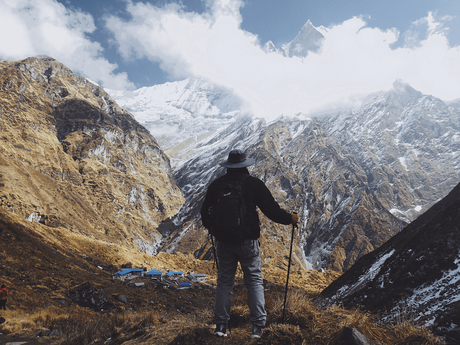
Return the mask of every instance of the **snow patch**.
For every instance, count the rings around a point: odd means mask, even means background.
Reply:
[[[114,144],[116,139],[121,139],[119,140],[123,141],[123,133],[116,131],[112,130],[108,130],[102,129],[102,132],[105,138],[108,142],[113,145]]]
[[[408,171],[408,169],[406,159],[405,157],[399,157],[398,160],[400,161],[401,165],[403,165],[406,171]]]
[[[39,213],[33,212],[29,215],[29,216],[25,218],[26,220],[31,222],[35,222],[39,223],[39,222],[41,219],[41,215]]]
[[[161,238],[155,238],[155,240],[149,243],[148,241],[144,241],[140,238],[135,240],[140,252],[144,252],[149,255],[155,255],[158,253],[158,249],[161,243]]]
[[[458,292],[458,287],[460,280],[460,253],[453,263],[457,265],[457,267],[444,273],[442,277],[434,282],[416,289],[414,289],[412,296],[405,303],[410,307],[414,307],[421,310],[425,312],[416,315],[415,320],[424,319],[426,326],[433,326],[437,315],[448,306],[460,301],[460,295]]]
[[[101,143],[101,144],[97,146],[94,149],[90,149],[88,152],[88,157],[94,156],[98,158],[107,165],[107,164],[110,160],[109,156],[111,155],[105,146],[104,143]]]
[[[139,198],[139,193],[137,188],[135,187],[133,187],[128,195],[128,203],[134,205]]]
[[[384,255],[372,265],[368,271],[360,277],[356,283],[351,286],[343,285],[331,299],[332,300],[336,300],[340,299],[346,295],[350,295],[350,294],[364,286],[367,282],[372,281],[379,272],[386,260],[394,254],[395,250],[394,249],[388,253]]]

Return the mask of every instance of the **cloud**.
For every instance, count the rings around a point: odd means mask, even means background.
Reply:
[[[449,30],[446,26],[448,22],[454,18],[451,16],[446,16],[436,19],[431,11],[426,17],[420,19],[413,22],[410,28],[403,34],[404,40],[404,46],[413,48],[416,47],[420,47],[422,41],[426,40],[431,35],[437,34],[443,36],[447,35]]]
[[[42,54],[48,55],[63,63],[75,72],[92,79],[104,86],[114,88],[122,89],[134,87],[128,80],[126,73],[114,73],[117,65],[108,62],[102,55],[102,48],[99,43],[91,41],[87,36],[96,29],[93,19],[90,15],[77,10],[66,9],[63,5],[53,0],[0,0],[0,60],[18,60]]]
[[[321,49],[303,58],[288,58],[276,53],[265,53],[257,36],[241,29],[242,18],[240,10],[244,4],[242,0],[203,0],[207,10],[200,14],[186,11],[183,5],[172,3],[159,6],[126,0],[126,11],[129,16],[120,17],[115,15],[105,17],[106,26],[112,33],[120,55],[127,60],[147,59],[159,63],[161,68],[174,78],[200,77],[233,90],[245,103],[250,112],[259,117],[275,117],[282,114],[289,115],[301,112],[310,115],[326,113],[357,105],[364,96],[372,92],[390,89],[394,80],[401,79],[419,91],[447,100],[460,99],[460,48],[450,46],[446,37],[449,17],[438,18],[431,13],[415,22],[407,32],[402,34],[395,29],[383,30],[368,27],[365,19],[356,17],[327,28],[320,28],[324,38]],[[0,0],[0,60],[17,60],[40,54],[50,55],[76,72],[109,89],[134,89],[126,73],[115,73],[117,65],[108,61],[100,44],[89,39],[88,35],[96,30],[93,18],[83,11],[67,9],[55,0]]]
[[[356,17],[323,30],[324,39],[322,49],[303,58],[287,58],[275,53],[267,54],[262,50],[258,37],[241,29],[242,18],[239,10],[243,4],[240,0],[207,1],[208,11],[202,14],[187,12],[177,4],[158,7],[148,4],[127,2],[127,10],[131,16],[128,21],[114,16],[106,17],[106,27],[113,32],[121,54],[128,59],[146,58],[160,63],[162,68],[176,78],[192,76],[201,77],[234,90],[249,106],[256,116],[271,117],[298,113],[318,114],[356,105],[364,95],[377,91],[390,89],[395,79],[401,79],[420,91],[448,100],[460,97],[460,47],[450,47],[441,23],[436,22],[432,14],[414,24],[414,28],[422,22],[426,25],[426,35],[416,42],[414,34],[408,33],[405,38],[412,43],[398,48],[393,48],[394,43],[398,41],[400,33],[396,29],[386,30],[368,27],[365,19]]]

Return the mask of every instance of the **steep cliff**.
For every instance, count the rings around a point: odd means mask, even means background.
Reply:
[[[442,334],[460,325],[460,305],[458,295],[460,284],[459,232],[460,214],[460,185],[457,185],[450,193],[378,249],[358,260],[356,264],[335,281],[321,293],[324,304],[339,304],[348,307],[359,305],[375,312],[384,313],[386,319],[391,319],[410,311],[414,320],[428,326],[433,326],[436,331]]]
[[[157,243],[161,236],[157,231],[158,224],[176,214],[184,200],[174,180],[168,159],[150,133],[127,112],[118,106],[103,89],[84,78],[74,75],[68,68],[51,58],[42,56],[21,61],[0,63],[0,207],[31,221],[39,222],[51,227],[60,227],[99,240],[122,243],[150,253],[155,252]]]

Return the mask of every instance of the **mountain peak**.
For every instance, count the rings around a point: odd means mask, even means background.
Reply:
[[[422,94],[413,88],[407,83],[401,79],[397,78],[393,83],[393,90],[398,93],[410,93],[414,94],[414,93],[418,94]]]
[[[38,55],[37,54],[36,59],[44,61],[55,61],[57,60],[47,55],[41,54],[42,55]]]
[[[280,50],[285,56],[290,57],[305,57],[310,51],[317,52],[321,46],[323,38],[324,38],[323,34],[314,27],[309,19],[303,26],[297,36],[289,43],[285,45],[281,46]]]
[[[362,108],[366,108],[373,107],[376,103],[389,104],[393,104],[393,106],[404,107],[421,98],[423,94],[413,88],[407,83],[400,79],[396,79],[393,83],[392,88],[386,91],[382,91],[371,94],[364,99],[362,106]]]
[[[416,90],[407,83],[400,79],[396,79],[393,84],[393,88],[389,90],[389,91],[385,93],[385,100],[401,104],[408,104],[418,100],[423,97],[422,93]]]
[[[322,44],[324,28],[317,29],[309,19],[302,27],[297,35],[290,43],[284,44],[278,49],[275,46],[272,41],[269,41],[264,44],[262,48],[266,53],[280,53],[287,57],[305,57],[310,52],[314,52],[318,51]]]
[[[267,41],[262,48],[266,53],[271,53],[276,52],[278,51],[276,47],[272,41]]]
[[[307,21],[303,26],[300,32],[305,31],[303,30],[315,29],[315,28],[310,20],[307,20]]]

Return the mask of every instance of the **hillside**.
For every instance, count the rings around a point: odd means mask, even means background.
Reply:
[[[162,253],[152,256],[133,249],[129,250],[120,245],[112,245],[69,232],[62,227],[51,228],[39,223],[29,222],[11,213],[0,210],[0,239],[4,245],[0,251],[2,283],[6,284],[10,292],[6,310],[0,313],[7,321],[0,325],[0,342],[19,341],[28,344],[76,345],[87,344],[101,345],[194,344],[215,344],[216,339],[213,335],[212,310],[214,297],[215,271],[211,263],[182,256]],[[326,286],[339,276],[335,271],[291,271],[285,322],[281,322],[286,272],[273,267],[263,269],[268,315],[268,327],[260,341],[250,339],[249,311],[246,304],[246,293],[240,272],[238,272],[234,291],[231,324],[232,329],[228,338],[222,341],[228,344],[313,344],[338,344],[345,326],[353,327],[377,344],[407,344],[412,338],[428,344],[442,344],[425,329],[419,329],[410,324],[377,325],[375,316],[359,310],[344,310],[339,308],[321,309],[311,300]],[[180,290],[173,286],[168,287],[159,283],[142,279],[135,281],[146,285],[140,287],[112,279],[110,275],[120,268],[119,264],[130,261],[135,267],[158,268],[164,272],[170,270],[208,274],[207,284],[193,283],[190,289]]]
[[[458,293],[460,286],[459,259],[460,185],[457,185],[449,194],[410,224],[406,228],[375,251],[363,257],[350,269],[321,293],[327,304],[339,303],[347,307],[360,305],[368,310],[385,313],[388,320],[403,310],[410,311],[415,319],[421,324],[433,327],[438,333],[443,334],[458,327],[460,323]]]
[[[16,62],[0,62],[0,208],[33,222],[38,222],[53,228],[60,227],[92,239],[124,244],[128,247],[135,247],[144,252],[153,253],[161,236],[157,230],[158,224],[176,214],[184,200],[181,192],[174,180],[169,160],[150,133],[127,112],[118,106],[103,89],[76,75],[63,65],[49,57],[38,57]]]

